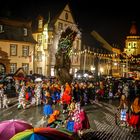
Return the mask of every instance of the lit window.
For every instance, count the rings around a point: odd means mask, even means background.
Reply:
[[[135,42],[133,42],[133,48],[136,48],[137,47],[137,43]]]
[[[38,74],[42,74],[42,67],[37,67],[37,72]]]
[[[52,44],[52,38],[48,38],[48,44]]]
[[[38,28],[41,29],[42,29],[43,25],[43,20],[41,18],[38,22]]]
[[[5,72],[5,68],[3,64],[0,64],[0,74],[6,73]],[[1,80],[1,75],[0,78]]]
[[[1,34],[4,30],[3,29],[3,25],[0,25],[0,32]]]
[[[17,56],[17,45],[15,44],[10,44],[10,55],[13,56]]]
[[[37,40],[39,46],[42,42],[42,35],[40,34],[37,35]]]
[[[60,22],[58,22],[58,28],[59,30],[63,29],[63,24]]]
[[[51,76],[54,76],[54,68],[51,68]]]
[[[71,67],[69,73],[72,74],[72,69]]]
[[[39,51],[37,53],[37,61],[42,61],[42,53],[43,52]]]
[[[23,70],[27,73],[28,73],[29,69],[29,64],[27,63],[22,63]]]
[[[23,57],[29,56],[29,46],[24,46],[23,44],[22,51],[22,56],[25,56]]]
[[[134,48],[136,45],[136,43],[134,43]]]
[[[25,36],[27,36],[27,28],[23,28],[24,37]]]
[[[10,73],[15,73],[17,69],[17,64],[15,63],[11,63],[10,66]]]

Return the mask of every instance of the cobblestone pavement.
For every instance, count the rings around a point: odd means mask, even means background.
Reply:
[[[107,101],[103,101],[99,102],[100,103],[95,102],[92,104],[84,106],[84,108],[88,116],[90,122],[91,128],[92,129],[85,130],[83,133],[81,140],[126,140],[140,140],[140,133],[135,134],[131,134],[130,131],[132,131],[128,128],[118,126],[115,124],[115,120],[114,113],[115,112],[119,102],[115,100],[112,103]],[[25,110],[21,109],[17,109],[17,103],[15,98],[13,101],[11,99],[11,104],[8,109],[1,109],[0,112],[0,121],[4,120],[13,119],[21,119],[26,121],[30,123],[35,127],[38,127],[43,126],[46,124],[42,121],[43,107],[42,105],[37,107],[32,107]],[[65,118],[65,114],[64,116],[61,112],[60,118],[63,119]],[[60,109],[61,111],[61,106],[57,106],[53,109]]]
[[[89,107],[85,107],[85,109],[88,115],[90,121],[91,127],[91,129],[85,130],[81,139],[86,140],[121,140],[140,140],[140,133],[132,134],[131,133],[131,129],[128,127],[123,127],[116,125],[115,120],[115,112],[117,108],[116,103],[114,106],[112,102],[112,104],[108,104],[108,102],[101,102],[97,103],[93,103],[92,108],[93,106],[93,109],[89,109]]]

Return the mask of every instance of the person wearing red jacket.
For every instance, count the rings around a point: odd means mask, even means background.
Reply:
[[[71,88],[68,83],[66,83],[64,92],[61,99],[63,106],[63,113],[67,112],[67,108],[68,106],[71,102],[72,97],[71,94]]]

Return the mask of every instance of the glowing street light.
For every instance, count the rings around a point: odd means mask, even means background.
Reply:
[[[100,71],[102,74],[104,70],[101,66]]]

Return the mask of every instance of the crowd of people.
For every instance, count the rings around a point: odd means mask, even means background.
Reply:
[[[132,81],[122,81],[114,79],[107,79],[100,81],[88,82],[84,82],[74,81],[71,83],[65,83],[64,85],[60,84],[56,78],[54,81],[47,80],[35,81],[15,80],[15,85],[16,93],[18,97],[18,109],[25,109],[30,107],[35,106],[43,105],[43,119],[47,121],[47,127],[57,127],[61,124],[65,126],[69,131],[76,132],[86,129],[90,128],[89,121],[86,112],[82,107],[89,104],[93,104],[95,102],[99,102],[103,99],[109,99],[109,103],[113,102],[113,98],[117,98],[120,99],[120,104],[118,108],[120,112],[119,120],[122,122],[118,125],[123,126],[131,126],[134,131],[138,130],[140,125],[140,102],[139,98],[140,90],[140,82]],[[0,87],[0,108],[8,108],[7,102],[8,102],[7,96],[4,93],[3,84]],[[59,116],[62,112],[62,114],[67,114],[65,121],[59,120]],[[62,106],[62,110],[57,110],[52,106],[58,106]]]

